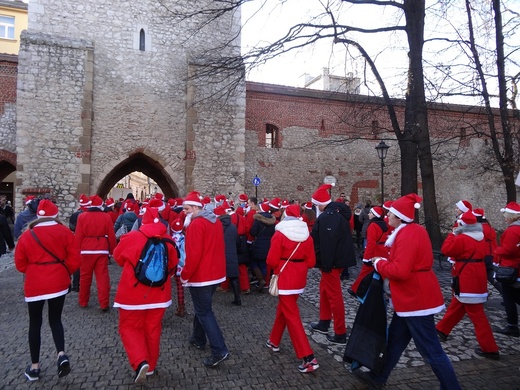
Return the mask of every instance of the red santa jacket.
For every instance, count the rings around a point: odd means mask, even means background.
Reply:
[[[231,221],[235,226],[237,229],[238,235],[241,236],[246,234],[246,220],[245,216],[239,215],[239,214],[235,212],[231,214]]]
[[[135,267],[140,258],[143,249],[149,237],[155,237],[170,238],[166,232],[166,226],[160,222],[141,225],[139,230],[129,232],[128,234],[123,235],[113,254],[115,260],[119,265],[123,267],[115,298],[114,307],[118,307],[126,310],[144,310],[158,308],[165,308],[171,305],[171,278],[168,278],[165,284],[160,287],[150,287],[138,282],[135,276]],[[168,252],[168,268],[174,275],[178,261],[176,248],[171,244],[167,242]]]
[[[460,294],[455,296],[461,303],[484,303],[487,299],[487,273],[484,261],[484,257],[488,251],[488,244],[485,242],[481,224],[472,224],[458,227],[453,232],[448,235],[441,248],[441,252],[452,259],[452,276],[459,277],[460,290]]]
[[[250,235],[250,231],[254,222],[254,215],[255,215],[257,211],[253,209],[250,209],[247,213],[245,217],[246,219],[246,232],[248,244],[254,241],[254,237]]]
[[[206,210],[201,210],[196,216],[192,218],[191,222],[186,229],[185,238],[185,254],[186,252],[185,264],[180,275],[182,283],[186,283],[186,286],[197,287],[212,285],[222,283],[226,278],[226,269],[225,246],[223,228],[221,223],[213,212]]]
[[[309,233],[308,228],[306,223],[293,217],[286,217],[275,227],[276,231],[271,239],[271,243],[266,262],[270,266],[274,269],[274,274],[279,274],[278,286],[280,295],[290,295],[303,293],[307,280],[307,272],[309,268],[314,268],[316,261],[313,240]],[[291,256],[291,258],[280,275],[281,268],[286,264],[287,260]],[[297,250],[291,255],[295,249],[300,242],[300,244]]]
[[[364,252],[363,257],[363,261],[369,261],[374,257],[383,257],[388,258],[389,252],[389,248],[384,245],[388,237],[389,230],[385,222],[381,219],[376,220],[373,218],[369,224],[367,230],[367,243]],[[384,231],[380,224],[386,227],[386,231]]]
[[[25,292],[25,301],[30,302],[50,299],[67,294],[70,283],[70,275],[79,268],[81,260],[78,246],[73,234],[69,228],[53,220],[35,220],[30,226],[43,246],[49,251],[60,259],[64,260],[64,264],[60,263],[37,243],[29,229],[21,235],[16,246],[14,259],[17,270],[25,274],[24,288]]]
[[[520,243],[520,221],[516,221],[509,225],[504,231],[500,239],[500,244],[494,252],[495,255],[494,262],[502,266],[513,267],[519,270],[518,279],[520,282],[520,246],[517,245]]]
[[[432,269],[433,257],[431,242],[425,229],[417,223],[401,224],[387,240],[387,245],[391,245],[389,260],[383,259],[374,262],[375,269],[385,278],[389,279],[392,300],[396,314],[402,317],[415,316],[424,316],[438,313],[445,308],[443,296],[437,279]]]
[[[92,208],[80,214],[78,218],[75,234],[80,249],[80,253],[84,255],[95,254],[111,254],[116,246],[117,245],[112,218],[106,213],[97,208]]]

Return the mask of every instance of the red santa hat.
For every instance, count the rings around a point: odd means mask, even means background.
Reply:
[[[25,198],[24,203],[27,205],[33,200],[35,199],[35,196],[31,195],[29,195]]]
[[[411,193],[400,198],[394,201],[391,206],[389,211],[393,213],[397,217],[402,220],[406,222],[412,222],[415,217],[415,210],[420,208],[421,197],[414,193]]]
[[[280,208],[280,198],[274,198],[269,202],[269,206],[277,210]]]
[[[215,207],[213,211],[215,215],[219,216],[227,214],[226,213],[226,209],[223,205],[219,205],[221,206]]]
[[[384,212],[382,207],[377,206],[370,208],[370,211],[375,217],[380,218],[383,216],[383,212]]]
[[[103,204],[103,202],[102,198],[97,195],[94,195],[90,197],[90,207],[102,208]]]
[[[55,218],[57,217],[59,212],[57,207],[51,200],[47,199],[42,199],[39,203],[37,210],[37,218],[45,218],[43,217],[51,218]]]
[[[308,201],[310,202],[306,202],[304,205],[304,208],[310,210],[312,210],[312,202]]]
[[[520,206],[518,203],[514,202],[509,202],[505,207],[500,210],[503,213],[507,212],[513,214],[520,214]]]
[[[294,204],[286,207],[285,211],[285,215],[299,218],[301,215],[301,210],[299,205]]]
[[[106,207],[113,207],[115,204],[115,202],[113,198],[110,198],[106,199],[105,203]]]
[[[460,216],[457,222],[458,222],[459,226],[467,225],[471,225],[477,223],[477,221],[476,217],[471,211],[467,211]]]
[[[203,205],[207,205],[207,204],[211,203],[211,198],[209,196],[205,196],[202,200],[201,202]]]
[[[148,207],[154,207],[158,208],[159,213],[165,209],[165,204],[163,200],[156,198],[152,199],[151,199],[148,205]]]
[[[162,201],[163,201],[164,197],[165,196],[161,193],[156,193],[154,197],[154,198],[159,200]]]
[[[226,200],[226,199],[225,195],[220,194],[216,194],[218,195],[215,195],[215,202],[221,202],[225,200]]]
[[[132,212],[137,213],[138,211],[139,206],[138,205],[136,202],[128,201],[124,203],[124,210],[125,208],[127,212]]]
[[[241,203],[242,202],[247,202],[249,198],[248,197],[245,193],[238,195],[238,198]]]
[[[81,207],[86,207],[90,205],[91,201],[87,195],[83,194],[81,194],[79,199],[79,203]]]
[[[167,202],[168,206],[172,208],[176,206],[177,204],[176,199],[172,198],[169,198]]]
[[[385,210],[389,211],[391,207],[393,203],[393,201],[391,200],[387,200],[389,201],[385,201],[382,206]]]
[[[472,211],[472,206],[470,202],[466,200],[459,200],[456,204],[457,208],[464,213],[468,211]]]
[[[183,203],[183,204],[201,207],[203,207],[203,205],[200,198],[200,193],[196,191],[192,191],[184,198]]]
[[[172,223],[171,227],[173,232],[182,232],[184,225],[183,220],[179,218],[176,218]]]
[[[268,212],[270,209],[270,207],[268,203],[261,203],[258,205],[261,212]]]
[[[158,208],[152,207],[148,207],[145,211],[143,216],[142,219],[142,224],[159,223],[160,223],[159,212]]]
[[[335,185],[333,184],[323,184],[316,190],[312,196],[311,200],[313,204],[320,206],[324,206],[330,203],[331,201],[331,196],[329,190]]]
[[[288,200],[287,199],[283,199],[285,200],[282,200],[281,204],[281,208],[287,208],[290,204]]]
[[[485,218],[484,209],[480,208],[477,208],[472,211],[473,213],[476,217],[480,217]]]

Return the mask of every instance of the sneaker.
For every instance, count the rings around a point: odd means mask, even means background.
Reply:
[[[156,371],[155,370],[151,370],[151,371],[146,372],[146,376],[152,376],[154,375]]]
[[[317,322],[311,322],[310,325],[310,329],[319,333],[324,334],[328,334],[329,326],[325,327],[321,320]]]
[[[273,352],[279,352],[280,350],[279,346],[274,345],[270,340],[267,340],[265,344],[266,346],[266,347],[270,348]]]
[[[220,363],[229,358],[229,352],[225,354],[220,356],[213,356],[213,355],[205,359],[204,358],[203,364],[207,367],[213,368],[217,367]]]
[[[198,344],[192,336],[189,340],[189,343],[193,346],[200,350],[204,350],[205,349],[205,345],[201,344]]]
[[[149,365],[146,361],[142,361],[139,365],[136,371],[135,372],[134,383],[142,383],[145,381],[146,377],[146,373],[147,373],[149,369]]]
[[[26,377],[29,381],[35,381],[39,380],[40,371],[39,367],[38,369],[31,369],[31,365],[28,365],[24,373]]]
[[[498,351],[496,352],[485,352],[481,350],[483,349],[477,348],[475,349],[475,353],[479,356],[492,359],[494,360],[498,360],[500,359],[500,355]]]
[[[249,289],[245,289],[247,290],[242,290],[241,293],[244,294],[250,294],[251,290]]]
[[[67,355],[64,354],[60,356],[59,355],[57,363],[58,369],[58,377],[61,378],[67,376],[70,372],[71,371],[69,359]]]
[[[316,359],[312,359],[311,361],[307,362],[304,359],[302,363],[302,364],[298,366],[298,368],[299,372],[304,373],[312,372],[319,368],[319,365]]]
[[[334,344],[338,344],[345,345],[346,343],[346,334],[342,335],[340,335],[334,334],[333,336],[327,335],[326,337],[328,341]]]
[[[520,337],[520,331],[518,327],[519,326],[509,326],[509,325],[504,328],[500,329],[495,329],[495,332],[505,335],[515,337]]]
[[[441,342],[443,342],[447,341],[448,337],[449,336],[444,333],[438,330],[436,330],[438,337]]]
[[[362,382],[368,385],[370,390],[371,389],[382,389],[384,385],[383,383],[377,382],[374,379],[371,374],[371,372],[365,371],[360,370],[362,369],[357,369],[353,371],[354,375]]]

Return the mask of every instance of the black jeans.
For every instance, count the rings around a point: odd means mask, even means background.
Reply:
[[[32,363],[35,364],[39,363],[41,338],[42,314],[44,305],[46,300],[38,301],[28,302],[29,322],[29,330],[28,337]],[[61,319],[62,312],[65,300],[65,295],[63,295],[58,297],[47,300],[48,304],[48,311],[49,323],[56,348],[56,352],[64,351],[64,331]]]

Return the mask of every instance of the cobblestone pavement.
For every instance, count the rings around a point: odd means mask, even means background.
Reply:
[[[201,361],[209,353],[192,348],[188,342],[193,318],[191,300],[187,292],[188,317],[180,318],[174,315],[175,305],[168,309],[164,319],[160,358],[156,375],[152,376],[141,387],[133,384],[133,373],[129,365],[117,331],[118,314],[115,308],[104,314],[98,307],[94,289],[87,309],[78,308],[76,292],[67,296],[63,317],[66,336],[66,349],[71,360],[72,372],[66,378],[58,379],[51,335],[45,319],[42,329],[41,363],[42,371],[39,382],[28,383],[22,372],[30,361],[27,338],[28,318],[26,306],[23,300],[23,277],[12,265],[12,253],[0,257],[0,378],[0,389],[134,389],[290,389],[365,389],[342,363],[343,347],[329,344],[323,335],[307,332],[320,366],[314,374],[300,374],[297,370],[298,360],[295,355],[287,333],[282,341],[280,353],[273,353],[264,346],[274,318],[276,298],[255,292],[242,296],[243,304],[240,308],[230,304],[232,298],[230,293],[216,293],[214,301],[214,308],[231,353],[230,359],[216,369],[206,369]],[[520,389],[520,339],[495,335],[502,353],[499,362],[475,356],[474,350],[477,346],[472,325],[466,317],[454,330],[443,346],[454,365],[455,370],[464,389]],[[437,380],[411,343],[388,381],[386,389],[434,389],[440,387]],[[299,300],[302,320],[306,329],[310,322],[318,319],[318,293],[319,271],[311,270],[306,291]],[[499,295],[495,291],[485,306],[491,325],[503,327],[505,315]],[[347,326],[352,326],[358,303],[345,292],[351,281],[343,281],[347,322]],[[435,269],[441,283],[447,302],[450,297],[450,274],[447,264],[442,270],[437,263]],[[115,292],[121,269],[113,262],[109,267],[112,281],[112,299]],[[351,277],[355,277],[358,270],[352,267]]]

